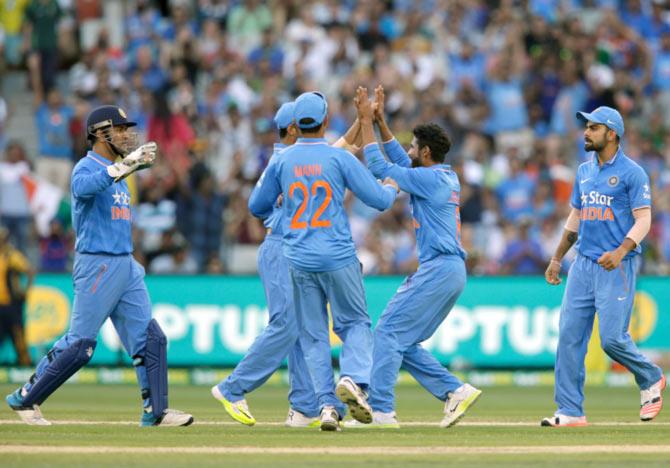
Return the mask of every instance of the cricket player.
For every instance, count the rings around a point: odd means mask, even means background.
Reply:
[[[279,204],[275,204],[270,215],[263,220],[268,233],[258,252],[258,270],[265,290],[270,319],[268,325],[256,339],[246,355],[228,378],[211,389],[212,395],[223,404],[226,411],[234,420],[247,425],[254,425],[256,421],[249,409],[244,395],[259,387],[277,370],[287,355],[290,387],[289,400],[290,406],[285,425],[289,427],[303,427],[318,426],[319,409],[314,389],[298,338],[298,325],[295,315],[288,263],[282,251],[283,228],[282,223],[282,209]],[[283,156],[281,151],[296,142],[298,131],[294,123],[294,102],[282,104],[273,119],[279,131],[280,143],[276,144],[269,165],[275,165]],[[340,405],[340,412],[345,410]]]
[[[570,268],[560,313],[559,338],[555,368],[555,401],[558,408],[554,415],[541,421],[541,426],[585,426],[587,422],[583,409],[585,372],[584,361],[596,311],[599,317],[599,332],[603,349],[611,358],[632,372],[641,391],[640,420],[649,421],[656,417],[662,408],[662,392],[667,382],[660,368],[639,352],[628,332],[634,299],[640,244],[651,227],[651,194],[648,176],[641,167],[623,153],[619,143],[624,134],[624,122],[619,112],[612,108],[602,106],[590,113],[578,112],[576,116],[587,125],[584,131],[585,150],[593,152],[591,160],[579,165],[571,199],[572,208],[560,242],[545,273],[546,281],[554,286],[560,284],[560,261],[575,242],[579,253]]]
[[[369,402],[373,410],[373,425],[391,428],[399,428],[395,407],[394,389],[401,366],[410,372],[419,383],[438,399],[445,402],[441,427],[450,427],[463,417],[467,409],[478,399],[482,392],[469,384],[462,382],[439,363],[433,355],[419,344],[431,337],[450,312],[466,283],[465,252],[460,243],[460,216],[459,211],[460,185],[457,175],[444,160],[452,144],[445,132],[435,124],[419,125],[413,129],[414,136],[408,154],[396,140],[385,122],[383,106],[384,100],[383,88],[379,86],[375,91],[374,113],[365,88],[358,88],[355,101],[361,126],[364,153],[369,169],[376,178],[392,177],[403,191],[409,193],[417,239],[419,266],[415,273],[407,277],[387,306],[374,330],[374,342],[372,376]],[[373,116],[378,124],[386,153],[393,163],[387,161],[382,154],[373,132]],[[351,422],[346,425],[356,427],[357,423]]]
[[[74,288],[74,302],[69,330],[40,361],[35,372],[26,384],[6,397],[6,401],[25,423],[32,425],[50,425],[41,413],[40,406],[50,395],[91,359],[95,349],[98,332],[107,318],[111,319],[124,347],[133,360],[141,390],[143,408],[140,426],[184,426],[193,423],[192,415],[168,408],[167,366],[166,353],[167,340],[157,322],[151,318],[151,304],[144,281],[144,269],[133,258],[132,251],[130,198],[125,178],[133,172],[150,166],[155,161],[157,146],[151,141],[136,148],[137,134],[128,129],[136,124],[128,120],[124,110],[113,105],[95,108],[88,116],[86,124],[88,138],[93,148],[74,168],[71,181],[72,213],[76,238],[73,276]]]
[[[326,98],[320,93],[310,92],[302,94],[295,102],[294,117],[302,135],[293,146],[285,149],[276,163],[268,167],[249,199],[249,209],[255,216],[264,218],[270,213],[279,194],[283,194],[283,237],[284,253],[288,261],[301,344],[319,403],[321,429],[331,431],[340,429],[339,421],[343,415],[337,411],[338,398],[347,405],[353,417],[368,424],[372,418],[365,391],[369,385],[372,337],[362,281],[361,267],[356,254],[343,204],[346,187],[365,203],[380,210],[389,209],[398,194],[394,180],[388,179],[381,186],[350,152],[329,146],[323,137],[328,124],[328,108]],[[336,387],[334,382],[329,337],[327,302],[331,306],[334,332],[344,341],[340,357],[341,377]]]

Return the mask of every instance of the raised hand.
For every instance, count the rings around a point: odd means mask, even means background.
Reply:
[[[372,107],[370,101],[368,97],[368,93],[367,88],[359,86],[356,91],[354,102],[357,110],[359,121],[373,121],[373,112]]]
[[[375,89],[375,98],[373,104],[374,117],[375,121],[380,122],[384,120],[384,105],[385,97],[384,90],[382,85],[378,85]]]

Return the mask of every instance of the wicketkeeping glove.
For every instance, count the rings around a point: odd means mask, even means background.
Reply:
[[[149,142],[142,145],[133,151],[120,161],[113,164],[107,167],[107,171],[110,176],[114,178],[114,182],[119,182],[134,172],[148,167],[152,165],[156,159],[157,145],[155,142]]]

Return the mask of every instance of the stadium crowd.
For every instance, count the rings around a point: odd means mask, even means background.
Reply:
[[[462,236],[470,275],[542,273],[562,232],[576,166],[585,160],[582,128],[574,113],[606,105],[619,109],[626,123],[625,153],[643,165],[652,180],[654,222],[644,250],[643,273],[667,275],[670,269],[670,8],[663,0],[392,0],[384,1],[222,0],[174,1],[26,0],[4,3],[1,69],[24,70],[34,99],[38,154],[27,154],[25,144],[3,130],[10,115],[11,96],[0,96],[0,147],[4,155],[1,172],[6,175],[29,170],[67,191],[69,170],[86,151],[83,123],[90,108],[102,104],[122,105],[144,139],[157,141],[161,149],[159,163],[133,180],[137,254],[152,273],[216,273],[235,270],[231,253],[240,246],[260,244],[265,233],[261,223],[248,213],[247,197],[271,156],[277,133],[271,119],[279,105],[310,89],[327,94],[330,116],[329,141],[342,135],[356,116],[352,101],[357,86],[383,84],[387,97],[386,110],[393,133],[406,145],[415,124],[433,121],[446,128],[454,143],[448,158],[460,177]],[[416,269],[415,239],[407,197],[381,215],[352,197],[348,202],[352,230],[366,274],[408,273]],[[70,266],[73,242],[66,196],[48,230],[37,235],[32,226],[29,198],[19,177],[0,177],[0,215],[17,248],[36,251],[42,271],[64,271]],[[123,43],[115,44],[110,29],[115,11],[122,11]],[[108,4],[120,4],[123,8],[112,11]]]

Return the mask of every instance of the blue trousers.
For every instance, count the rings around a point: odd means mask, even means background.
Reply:
[[[288,355],[288,364],[290,388],[289,401],[292,408],[310,417],[318,416],[319,410],[313,386],[298,338],[299,332],[294,308],[292,291],[289,282],[289,265],[282,252],[282,242],[280,237],[268,236],[259,248],[258,257],[258,271],[264,286],[270,317],[268,325],[256,339],[246,355],[240,362],[229,377],[219,384],[219,389],[228,400],[235,401],[242,399],[245,393],[249,393],[263,384],[277,370]]]
[[[421,385],[438,399],[445,401],[449,393],[460,387],[463,383],[452,374],[429,352],[419,344],[431,337],[448,315],[465,286],[466,280],[466,271],[464,263],[460,257],[452,255],[442,255],[420,264],[417,272],[406,278],[384,311],[374,331],[372,379],[369,402],[374,411],[391,412],[395,410],[394,388],[401,367],[408,371]]]
[[[555,400],[559,413],[569,416],[583,416],[585,368],[584,361],[596,311],[599,317],[599,332],[603,349],[609,357],[626,367],[635,377],[636,382],[641,389],[647,389],[661,378],[662,373],[661,369],[640,353],[630,336],[628,330],[634,300],[637,269],[638,265],[636,257],[623,260],[619,267],[611,271],[606,270],[593,261],[578,254],[569,271],[560,313],[559,330],[559,338],[555,369]]]
[[[75,341],[82,338],[95,339],[106,318],[110,317],[124,347],[130,356],[144,353],[147,334],[147,327],[151,319],[151,304],[144,280],[145,270],[131,255],[117,256],[83,254],[77,253],[75,259],[73,272],[74,292],[74,300],[69,331],[54,344],[51,352],[57,354],[68,347]],[[138,366],[136,371],[141,389],[149,388],[145,366]],[[42,375],[49,361],[46,355],[39,361],[36,372],[37,378]],[[151,404],[147,399],[145,405]]]
[[[343,343],[340,358],[340,375],[349,377],[364,388],[369,385],[370,379],[372,336],[370,319],[368,315],[360,263],[355,257],[350,264],[338,270],[326,272],[309,272],[290,267],[294,299],[300,331],[300,340],[307,364],[315,389],[320,409],[326,406],[335,406],[342,416],[341,405],[335,394],[335,387],[332,364],[327,303],[330,305],[334,331]]]

